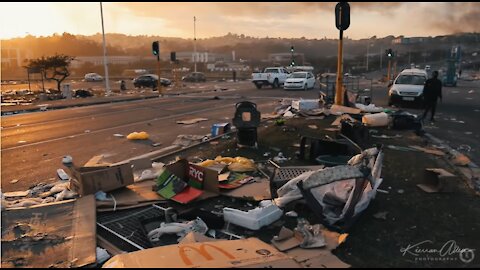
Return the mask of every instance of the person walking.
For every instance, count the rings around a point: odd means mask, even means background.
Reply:
[[[426,80],[423,91],[424,99],[424,108],[425,110],[421,119],[423,121],[426,117],[429,111],[431,112],[431,116],[430,120],[433,124],[435,121],[434,117],[436,109],[437,101],[439,98],[442,102],[442,82],[438,78],[438,71],[433,71],[432,78]]]
[[[127,90],[126,89],[126,82],[123,80],[121,80],[120,89],[123,91]]]

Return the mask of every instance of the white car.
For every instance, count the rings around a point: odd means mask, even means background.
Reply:
[[[405,69],[398,75],[391,85],[389,92],[389,105],[392,105],[406,102],[410,102],[421,103],[423,99],[423,90],[425,82],[429,76],[425,70],[417,69]]]
[[[315,79],[314,75],[310,72],[293,72],[285,82],[284,84],[284,88],[285,90],[290,89],[301,89],[306,90],[314,88],[315,83]]]
[[[86,74],[84,78],[85,78],[85,81],[90,82],[103,81],[103,77],[100,75],[96,73],[90,73]]]

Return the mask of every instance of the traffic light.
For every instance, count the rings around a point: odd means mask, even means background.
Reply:
[[[393,53],[392,49],[388,49],[387,51],[386,49],[386,54],[388,58],[393,58],[394,57],[394,53]]]
[[[154,41],[152,44],[152,49],[153,55],[159,56],[159,43],[158,41]]]
[[[336,28],[343,31],[347,29],[349,29],[348,28],[350,24],[350,7],[348,3],[346,2],[341,2],[336,5],[335,10],[335,20]]]
[[[291,51],[293,54],[294,50],[294,46],[291,46]]]
[[[293,60],[291,63],[291,66],[295,66],[295,62]]]
[[[176,52],[171,52],[170,56],[170,60],[173,62],[176,62]]]

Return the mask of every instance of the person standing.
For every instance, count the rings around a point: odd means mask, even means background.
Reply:
[[[421,119],[424,120],[426,117],[429,111],[431,111],[431,116],[430,120],[432,123],[435,122],[434,117],[436,109],[437,101],[439,98],[442,102],[442,82],[438,78],[438,71],[433,71],[432,78],[426,80],[423,91],[424,99],[424,108],[425,110]]]

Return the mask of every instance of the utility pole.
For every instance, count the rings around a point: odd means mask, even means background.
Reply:
[[[101,20],[102,27],[103,45],[103,52],[105,75],[106,91],[105,95],[109,97],[111,93],[109,83],[109,78],[108,67],[107,58],[106,53],[107,55],[106,48],[105,33],[104,28],[103,11],[103,7],[102,2],[100,2]]]
[[[382,66],[383,52],[383,46],[381,46],[380,51],[380,71],[382,71],[383,65]],[[383,78],[383,74],[382,72],[382,76]]]
[[[369,51],[370,43],[367,44],[367,48],[366,63],[366,72],[368,72],[369,58]]]
[[[196,18],[194,15],[194,71],[197,72],[197,65],[196,61],[197,57],[196,44]]]

